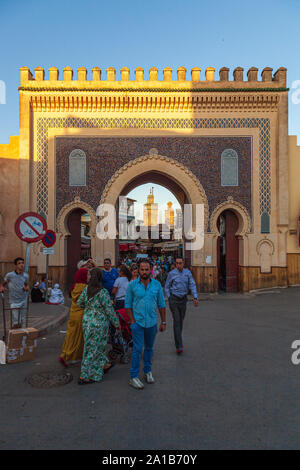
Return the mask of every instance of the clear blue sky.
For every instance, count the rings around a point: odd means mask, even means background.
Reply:
[[[202,67],[202,77],[207,66],[214,66],[217,72],[222,66],[228,66],[232,72],[236,66],[243,66],[246,72],[252,66],[257,66],[260,72],[267,65],[275,70],[281,66],[288,67],[288,86],[300,78],[299,37],[300,0],[231,0],[227,1],[219,0],[153,0],[146,2],[134,0],[113,0],[103,2],[99,0],[50,0],[0,0],[0,29],[1,51],[0,79],[6,83],[6,104],[0,104],[0,143],[8,143],[10,135],[18,135],[18,104],[19,68],[26,65],[33,71],[38,65],[46,69],[46,79],[49,66],[58,66],[61,76],[64,67],[68,65],[73,68],[77,78],[77,67],[86,66],[90,78],[92,67],[99,66],[102,70],[114,65],[118,72],[122,66],[129,66],[132,79],[134,68],[141,65],[145,70],[145,76],[148,77],[148,69],[153,66],[158,67],[161,80],[163,67],[170,66],[175,70],[180,66],[186,66],[189,75],[192,67],[197,66]],[[290,97],[289,120],[289,133],[300,136],[300,105],[293,104]]]

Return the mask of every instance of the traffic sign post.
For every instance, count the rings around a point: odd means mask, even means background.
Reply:
[[[31,247],[30,243],[27,243],[26,246],[25,262],[25,266],[24,270],[27,274],[29,270],[30,253],[30,247]]]
[[[54,249],[53,247],[51,248],[43,248],[43,254],[47,255],[47,256],[51,254],[54,254]]]
[[[46,234],[43,237],[42,242],[44,245],[45,246],[49,248],[53,246],[55,244],[56,240],[56,236],[55,232],[51,230],[47,230]]]
[[[27,242],[26,248],[25,261],[25,271],[27,274],[29,270],[30,252],[30,244],[40,241],[46,233],[47,229],[47,224],[44,218],[40,214],[33,212],[26,212],[19,216],[15,223],[15,230],[16,234],[22,241]]]
[[[56,241],[56,236],[55,232],[51,230],[47,230],[47,223],[43,216],[34,212],[26,212],[19,216],[15,223],[15,231],[17,235],[22,241],[27,242],[25,260],[25,272],[28,272],[29,268],[30,252],[30,244],[42,240],[42,242],[46,248],[43,248],[43,252],[46,256],[46,296],[45,300],[47,303],[48,297],[48,281],[49,259],[49,254],[54,254],[54,248],[52,248]]]
[[[48,301],[48,275],[49,259],[49,254],[47,254],[46,257],[46,288],[45,303],[49,302]]]
[[[23,214],[16,220],[15,225],[15,231],[18,237],[23,241],[28,243],[32,243],[40,241],[46,233],[47,229],[47,224],[44,218],[40,214],[32,212],[28,212]]]
[[[42,240],[42,242],[45,246],[47,248],[43,248],[43,254],[46,254],[46,293],[45,302],[49,301],[48,300],[48,280],[49,260],[49,254],[54,254],[54,250],[53,245],[55,244],[56,238],[55,232],[51,230],[47,230],[47,231]]]

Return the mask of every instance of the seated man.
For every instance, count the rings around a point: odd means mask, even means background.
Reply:
[[[43,302],[43,294],[40,288],[39,287],[39,282],[36,282],[31,290],[31,301],[34,303],[39,302]]]
[[[51,292],[48,303],[47,304],[59,305],[63,305],[64,303],[64,296],[60,288],[58,283],[56,283],[51,291]]]

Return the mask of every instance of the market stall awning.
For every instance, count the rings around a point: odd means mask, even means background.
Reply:
[[[128,251],[129,245],[128,243],[120,243],[119,246],[119,250],[122,251]]]

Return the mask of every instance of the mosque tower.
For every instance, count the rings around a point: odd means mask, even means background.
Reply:
[[[165,224],[172,228],[174,227],[174,210],[172,206],[173,204],[170,200],[167,204],[168,208],[169,209],[165,210]]]
[[[147,197],[147,203],[144,204],[144,226],[154,226],[158,225],[158,204],[154,202],[154,197],[153,190],[153,186],[148,196]]]

